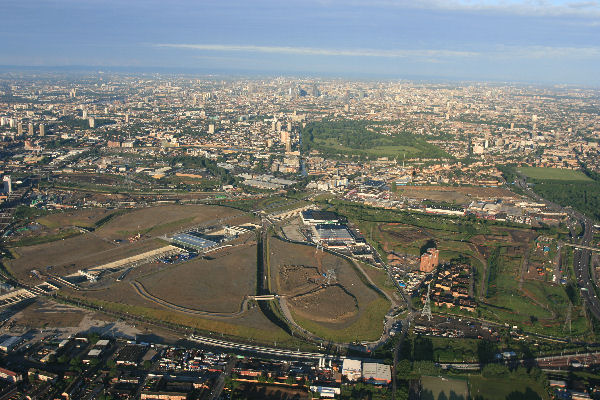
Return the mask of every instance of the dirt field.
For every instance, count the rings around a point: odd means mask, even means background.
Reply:
[[[250,221],[250,217],[245,216],[242,212],[225,207],[198,205],[166,205],[133,210],[123,215],[113,218],[95,232],[103,238],[123,240],[130,236],[137,234],[156,236],[198,225],[212,222],[218,225],[218,220],[223,220],[223,223],[232,224],[237,224]]]
[[[17,323],[30,328],[44,328],[67,327],[74,327],[79,326],[85,315],[84,311],[68,306],[47,301],[36,301],[18,313],[14,318]]]
[[[164,246],[166,244],[155,240],[149,240],[132,243],[126,243],[118,246],[98,238],[89,233],[72,238],[50,243],[13,249],[18,256],[15,260],[9,260],[5,262],[10,270],[18,279],[30,282],[38,282],[40,281],[30,276],[31,270],[35,269],[42,273],[50,273],[62,276],[74,273],[80,269],[100,265]],[[48,265],[53,267],[48,269]]]
[[[349,262],[339,257],[320,251],[316,252],[314,247],[288,243],[275,238],[270,238],[269,243],[271,274],[271,278],[274,283],[276,292],[291,295],[287,300],[292,312],[317,322],[326,323],[328,327],[340,327],[349,325],[358,318],[362,308],[378,298],[377,294],[363,283]],[[327,274],[329,270],[335,270],[335,279],[330,281],[332,286],[326,287],[326,279],[322,274]],[[311,291],[309,295],[292,296],[301,294],[303,290]],[[302,266],[302,269],[294,270],[289,266]]]
[[[85,227],[93,227],[96,222],[115,211],[113,210],[107,210],[103,208],[91,208],[88,209],[69,211],[51,214],[43,217],[38,218],[37,222],[49,228],[54,228],[67,226],[71,225]]]
[[[151,294],[171,303],[194,309],[213,312],[227,312],[232,313],[238,311],[245,296],[255,294],[257,269],[256,260],[257,254],[256,245],[249,244],[230,250],[224,250],[211,254],[212,260],[206,260],[199,258],[181,264],[175,265],[165,270],[139,280]]]
[[[27,280],[31,270],[36,268],[42,272],[46,271],[46,266],[53,266],[77,263],[84,257],[116,248],[115,246],[100,239],[86,235],[82,235],[75,237],[55,242],[32,246],[24,247],[12,250],[17,259],[4,261],[10,271],[20,280]]]
[[[395,223],[391,224],[382,224],[378,226],[379,231],[387,234],[396,241],[404,244],[411,243],[416,241],[425,240],[432,238],[432,236],[426,230],[412,227]]]
[[[294,296],[314,290],[326,282],[326,280],[316,267],[297,265],[281,265],[278,270],[279,272],[276,278],[277,280],[277,287],[280,289],[279,294],[291,296]]]
[[[8,268],[19,279],[29,280],[31,270],[35,269],[43,273],[47,272],[59,275],[67,275],[75,272],[79,269],[99,265],[157,248],[164,245],[150,238],[188,227],[205,223],[218,223],[219,218],[225,224],[238,224],[250,221],[250,217],[239,211],[217,206],[191,205],[166,205],[129,211],[110,220],[96,231],[65,239],[38,245],[14,248],[15,259],[6,261]],[[114,210],[95,209],[87,209],[54,214],[40,218],[40,224],[55,229],[69,225],[92,226],[99,220],[117,211]],[[128,243],[127,238],[139,232],[143,234],[140,241]],[[114,239],[123,240],[119,245]],[[53,269],[46,269],[50,265]]]
[[[322,287],[310,292],[292,297],[288,300],[295,312],[306,318],[310,318],[316,321],[328,322],[339,321],[349,318],[356,315],[358,311],[358,304],[355,298],[339,285]],[[335,302],[329,301],[336,298]]]
[[[468,203],[476,199],[499,198],[512,198],[519,197],[507,189],[503,188],[467,187],[448,187],[442,186],[438,187],[426,186],[404,186],[399,188],[398,194],[407,197],[417,199],[425,199],[437,201],[454,202],[452,203],[463,204]]]

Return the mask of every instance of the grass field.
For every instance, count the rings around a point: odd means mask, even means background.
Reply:
[[[465,400],[469,400],[469,391],[467,381],[463,379],[455,379],[443,377],[423,376],[421,379],[422,388],[421,397],[422,400],[435,400],[442,399]]]
[[[552,168],[538,167],[521,167],[516,170],[532,179],[547,180],[576,181],[592,181],[592,179],[585,175],[582,171],[576,170]]]
[[[516,379],[486,378],[478,375],[469,377],[469,391],[472,399],[477,400],[518,400],[522,399],[533,400],[539,399],[540,400],[549,398],[543,387],[537,382],[530,379]]]
[[[390,156],[400,154],[418,154],[423,150],[413,146],[393,145],[386,145],[384,146],[377,146],[371,147],[364,152],[369,155],[382,157],[385,156]],[[334,152],[338,152],[346,154],[355,151],[353,148],[342,145],[335,139],[329,138],[324,140],[320,139],[315,139],[315,145],[320,148]]]

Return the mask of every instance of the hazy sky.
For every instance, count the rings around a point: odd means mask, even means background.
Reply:
[[[246,72],[359,76],[446,78],[568,83],[600,85],[600,1],[537,0],[525,1],[503,0],[490,1],[482,0],[236,0],[2,0],[0,26],[0,65],[165,67],[197,69],[206,72]]]

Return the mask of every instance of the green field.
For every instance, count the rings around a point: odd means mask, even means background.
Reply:
[[[421,379],[421,383],[423,388],[421,394],[421,399],[424,400],[452,399],[457,400],[467,400],[469,397],[469,393],[467,381],[462,379],[455,379],[443,377],[423,376]]]
[[[324,155],[333,156],[369,157],[412,158],[416,157],[429,158],[446,158],[450,157],[446,152],[434,145],[429,143],[419,135],[408,132],[400,132],[392,131],[382,123],[370,121],[359,121],[349,120],[329,121],[326,120],[308,123],[302,130],[302,152],[308,152],[313,149]]]
[[[382,157],[387,156],[394,156],[400,154],[417,154],[421,151],[418,147],[406,145],[383,145],[381,146],[376,146],[366,149],[366,153],[370,155]],[[315,146],[321,148],[333,151],[338,151],[345,154],[350,153],[356,149],[339,143],[337,139],[333,138],[329,138],[327,139],[315,139]]]
[[[477,400],[518,400],[522,399],[533,400],[540,400],[549,398],[541,384],[531,379],[524,378],[518,379],[511,377],[510,380],[506,378],[488,378],[478,375],[469,377],[469,391],[472,399]]]
[[[521,167],[516,170],[529,178],[543,180],[579,181],[592,181],[592,179],[587,176],[580,170],[560,169],[556,168],[534,167]]]

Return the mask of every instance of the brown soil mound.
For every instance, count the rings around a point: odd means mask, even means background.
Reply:
[[[278,283],[281,290],[281,294],[290,295],[295,295],[308,292],[314,290],[324,282],[324,278],[319,273],[318,269],[314,267],[298,265],[285,265],[279,267]]]
[[[327,322],[335,322],[352,317],[358,312],[358,306],[356,298],[346,291],[339,285],[331,285],[333,286],[323,287],[311,292],[291,298],[289,301],[295,312],[302,316],[316,321]]]

